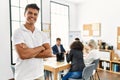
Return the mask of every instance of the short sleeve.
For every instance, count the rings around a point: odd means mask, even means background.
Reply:
[[[17,44],[24,43],[24,39],[22,35],[22,31],[19,29],[15,31],[12,37],[13,44],[16,45]]]

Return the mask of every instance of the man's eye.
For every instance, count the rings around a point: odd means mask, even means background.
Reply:
[[[28,14],[32,14],[32,12],[28,12]]]
[[[36,16],[39,14],[34,14]]]

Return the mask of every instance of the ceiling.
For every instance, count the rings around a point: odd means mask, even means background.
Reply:
[[[83,1],[84,0],[65,0],[68,1],[75,3],[79,3]]]

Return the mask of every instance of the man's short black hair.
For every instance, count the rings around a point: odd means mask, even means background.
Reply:
[[[77,37],[76,36],[75,40],[79,40],[79,41],[81,40]]]
[[[38,10],[39,12],[39,6],[38,8],[37,4],[33,3],[32,4],[28,4],[25,8],[25,12],[26,12],[28,8],[32,8]]]
[[[56,41],[61,41],[61,38],[56,38]]]

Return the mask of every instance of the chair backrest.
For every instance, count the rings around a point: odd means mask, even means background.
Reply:
[[[88,80],[92,75],[95,65],[96,64],[91,64],[87,66],[83,69],[82,78],[84,80]]]
[[[88,80],[92,75],[95,65],[94,63],[92,64],[91,64],[87,66],[83,69],[82,76],[82,78],[80,79],[76,79],[70,78],[67,80]]]
[[[95,68],[94,69],[96,70],[98,66],[100,59],[99,58],[95,60],[91,63],[94,64],[95,64]]]

